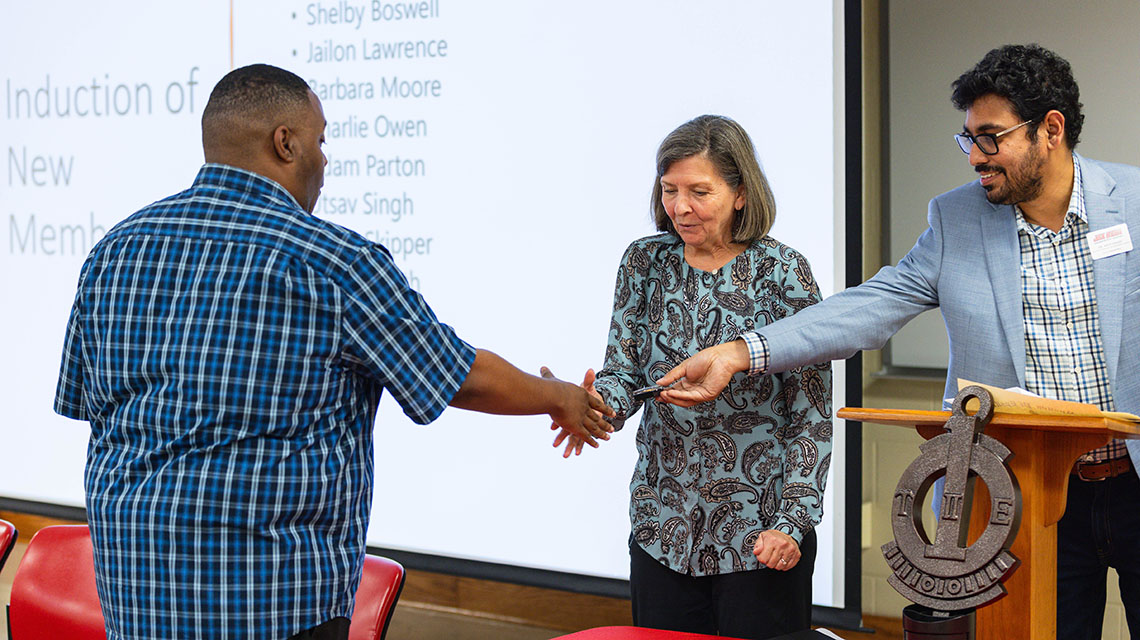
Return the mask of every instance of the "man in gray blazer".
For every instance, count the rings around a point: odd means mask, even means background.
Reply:
[[[923,311],[940,307],[951,343],[945,395],[955,396],[959,377],[1002,387],[1020,387],[1047,397],[1091,403],[1104,409],[1140,413],[1140,259],[1133,256],[1130,231],[1140,232],[1140,168],[1090,160],[1074,153],[1083,120],[1078,89],[1067,62],[1048,50],[1033,45],[996,48],[954,83],[952,100],[967,115],[958,141],[979,178],[930,201],[929,227],[897,266],[884,268],[870,280],[732,342],[707,349],[684,361],[658,382],[680,382],[660,398],[686,406],[715,397],[735,373],[777,372],[826,360],[843,359],[862,349],[878,349],[905,323]],[[1140,638],[1140,481],[1135,470],[1140,459],[1140,441],[1116,441],[1081,458],[1070,477],[1067,508],[1058,530],[1058,600],[1065,614],[1058,617],[1058,639],[1101,638],[1108,565],[1117,568],[1131,636]]]

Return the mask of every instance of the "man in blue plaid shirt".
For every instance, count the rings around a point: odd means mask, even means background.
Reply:
[[[470,347],[437,318],[396,267],[386,248],[311,215],[323,183],[325,118],[319,101],[300,77],[269,65],[253,65],[230,72],[215,86],[202,117],[205,164],[190,189],[155,203],[117,224],[92,251],[83,266],[66,336],[55,410],[92,425],[85,484],[100,598],[110,640],[345,638],[361,571],[372,492],[372,429],[380,396],[386,389],[417,424],[430,423],[447,405],[499,414],[549,414],[555,422],[590,439],[608,439],[610,409],[575,385],[523,373],[492,353]]]
[[[1044,397],[1092,404],[1104,410],[1140,413],[1140,331],[1128,319],[1140,317],[1140,263],[1134,255],[1130,233],[1140,233],[1140,168],[1095,161],[1074,153],[1083,123],[1079,91],[1066,60],[1036,45],[995,48],[954,83],[952,101],[967,114],[962,132],[954,137],[979,179],[931,200],[928,229],[898,266],[885,268],[870,280],[734,342],[704,350],[663,377],[662,385],[686,378],[676,389],[661,393],[662,399],[686,405],[715,397],[735,371],[776,372],[822,360],[847,358],[859,349],[878,349],[906,322],[926,309],[940,308],[948,331],[951,352],[945,398],[956,395],[958,378],[1004,387],[1021,387]],[[1083,456],[1072,466],[1065,514],[1058,524],[1058,639],[1100,639],[1105,606],[1108,566],[1116,569],[1131,636],[1140,638],[1140,482],[1135,461],[1140,460],[1140,441],[1114,441]]]

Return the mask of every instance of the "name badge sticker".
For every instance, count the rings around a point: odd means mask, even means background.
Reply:
[[[1086,235],[1092,258],[1097,260],[1133,250],[1133,246],[1127,225],[1123,223],[1102,230],[1091,232]]]

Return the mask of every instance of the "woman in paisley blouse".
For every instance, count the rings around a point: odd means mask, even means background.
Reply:
[[[640,408],[644,409],[635,440],[639,456],[631,483],[631,588],[635,625],[748,638],[766,638],[810,627],[811,579],[816,551],[815,525],[819,524],[831,450],[831,372],[829,363],[769,376],[738,374],[716,400],[685,409],[661,402],[634,400],[632,391],[651,384],[691,354],[786,316],[818,301],[820,293],[803,255],[767,235],[774,220],[775,202],[746,131],[729,118],[704,115],[684,124],[667,136],[658,150],[651,208],[660,234],[635,241],[627,249],[618,270],[614,308],[603,370],[583,382],[616,410],[615,429]],[[570,437],[564,455],[581,451],[581,443]]]

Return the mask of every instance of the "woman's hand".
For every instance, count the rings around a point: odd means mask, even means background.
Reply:
[[[584,382],[580,388],[558,380],[548,367],[542,366],[540,372],[544,379],[556,381],[567,388],[574,391],[568,401],[559,403],[559,412],[551,413],[552,429],[559,428],[572,437],[579,440],[578,449],[582,440],[594,448],[599,447],[594,437],[608,440],[613,429],[612,425],[604,419],[604,416],[614,416],[613,410],[607,406],[596,391],[592,392],[593,371],[588,369],[587,378],[590,383],[588,389]]]
[[[567,458],[572,455],[580,455],[583,449],[583,445],[588,443],[582,439],[561,427],[556,423],[552,423],[551,430],[561,430],[554,440],[553,446],[557,449],[565,440],[566,446],[562,457]],[[593,369],[588,369],[580,386],[591,396],[601,402],[602,398],[593,385],[597,375]],[[596,449],[598,445],[591,441],[590,445]],[[545,373],[550,371],[544,368]]]
[[[799,562],[801,555],[798,543],[789,535],[781,531],[775,530],[763,530],[755,542],[753,552],[761,564],[773,569],[784,571],[791,569]]]

